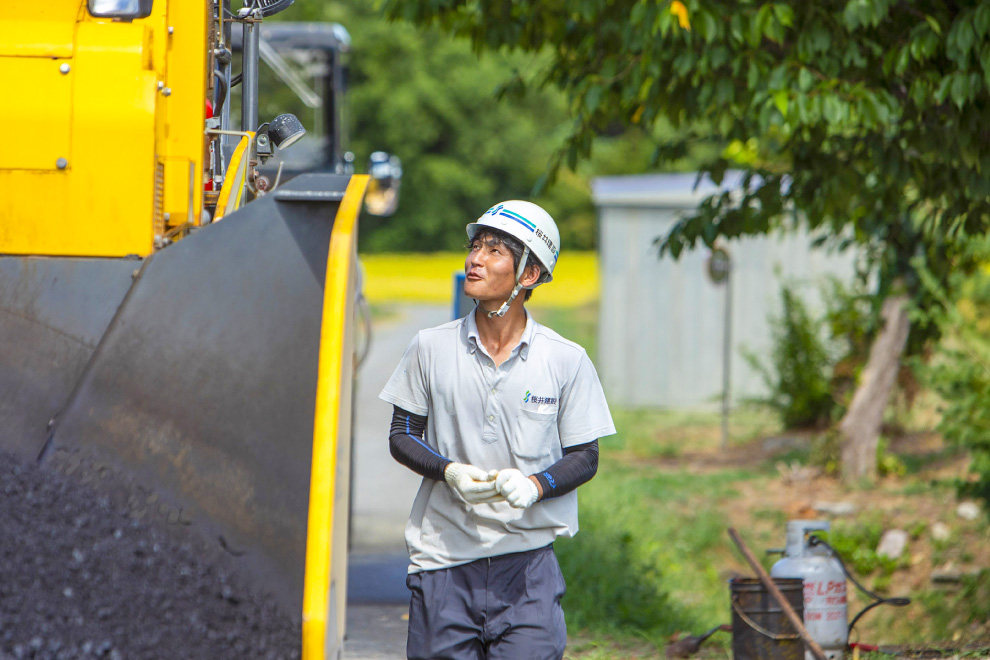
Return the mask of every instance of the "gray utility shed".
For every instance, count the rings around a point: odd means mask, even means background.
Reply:
[[[659,260],[654,241],[713,192],[739,187],[742,173],[728,172],[719,188],[707,177],[695,188],[696,174],[682,174],[599,177],[592,182],[593,198],[599,212],[601,291],[597,367],[611,404],[640,407],[704,407],[720,402],[722,389],[725,286],[713,284],[706,268],[709,250],[702,247],[683,253],[677,262],[668,255]],[[765,363],[769,359],[771,344],[769,316],[779,314],[781,283],[794,283],[815,314],[821,310],[820,286],[829,274],[851,283],[855,271],[852,251],[838,254],[811,248],[811,240],[805,229],[775,235],[746,238],[722,243],[732,257],[731,394],[733,402],[767,393],[761,376],[744,360],[743,351],[750,351]]]

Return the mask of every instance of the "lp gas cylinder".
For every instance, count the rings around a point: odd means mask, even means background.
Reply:
[[[809,533],[815,531],[829,531],[829,523],[825,521],[794,520],[787,523],[787,544],[784,558],[775,563],[771,570],[771,576],[785,578],[802,578],[804,591],[804,624],[812,638],[821,646],[829,660],[842,660],[848,640],[848,626],[846,584],[845,575],[841,564],[831,551],[819,545],[815,547],[809,543]],[[806,651],[806,660],[813,660],[811,653]]]

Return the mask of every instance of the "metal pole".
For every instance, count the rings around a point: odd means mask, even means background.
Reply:
[[[259,67],[260,37],[260,21],[258,22],[247,19],[243,22],[242,79],[241,131],[256,131],[258,127],[258,89]],[[255,154],[253,150],[250,157],[254,158]]]
[[[243,21],[242,83],[241,131],[258,131],[258,93],[261,21],[251,19],[260,17],[260,11],[255,11]],[[254,199],[254,166],[257,160],[256,141],[251,139],[245,161],[246,165],[244,181],[244,203]]]
[[[725,285],[723,348],[723,370],[721,447],[724,451],[728,446],[729,431],[728,427],[730,402],[731,342],[732,310],[732,266],[729,265],[726,272]]]
[[[233,95],[231,87],[231,79],[232,61],[221,62],[220,72],[223,77],[227,96],[222,101],[222,107],[220,128],[224,130],[230,130],[231,126],[230,113]],[[231,48],[232,38],[232,23],[228,18],[230,11],[230,0],[220,0],[219,16],[221,28],[221,47],[228,53],[232,52]],[[221,185],[226,172],[227,154],[232,153],[233,149],[231,142],[226,136],[222,135],[218,141],[217,162],[214,172],[221,174]]]
[[[346,144],[346,135],[342,121],[343,105],[346,97],[344,83],[342,59],[343,55],[340,51],[335,49],[329,56],[331,69],[330,94],[329,103],[324,105],[327,116],[327,122],[330,128],[329,137],[331,141],[331,155],[334,171],[342,174],[344,165],[343,156]]]

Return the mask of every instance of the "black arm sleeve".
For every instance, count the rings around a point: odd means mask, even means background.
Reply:
[[[534,475],[541,484],[543,492],[541,500],[559,496],[568,493],[589,480],[597,473],[599,454],[598,439],[591,442],[566,448],[563,457],[545,470]]]
[[[428,417],[414,414],[394,405],[389,441],[391,455],[398,462],[425,477],[443,482],[445,467],[452,462],[431,449],[423,440]]]

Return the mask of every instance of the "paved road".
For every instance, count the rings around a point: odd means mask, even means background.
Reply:
[[[405,553],[403,528],[421,478],[391,459],[387,443],[392,407],[377,397],[415,333],[420,329],[431,327],[449,320],[449,307],[421,306],[398,307],[395,314],[374,325],[371,348],[358,373],[355,420],[353,515],[351,533],[351,547],[354,552],[390,552]]]
[[[407,618],[407,606],[391,604],[349,604],[347,616],[347,634],[344,647],[344,660],[401,660],[406,658],[405,649]]]
[[[416,305],[397,308],[396,313],[374,324],[371,348],[358,373],[355,409],[353,490],[352,495],[351,548],[349,559],[348,610],[344,659],[349,660],[394,660],[405,658],[406,622],[408,595],[405,585],[407,561],[403,535],[405,522],[420,481],[419,477],[394,461],[389,454],[387,439],[392,410],[390,405],[378,399],[378,395],[416,331],[450,320],[450,307]]]

